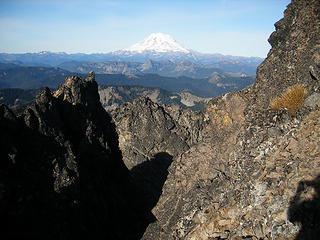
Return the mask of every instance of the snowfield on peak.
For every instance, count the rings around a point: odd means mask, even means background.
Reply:
[[[175,52],[190,53],[190,50],[189,50],[182,46],[177,42],[169,35],[161,33],[153,33],[148,36],[148,37],[141,41],[135,44],[128,48],[124,49],[124,51],[127,51],[141,53],[145,51],[164,52]]]

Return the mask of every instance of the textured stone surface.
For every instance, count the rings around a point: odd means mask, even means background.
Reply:
[[[159,105],[153,102],[148,98],[141,97],[135,100],[131,103],[125,103],[118,108],[110,112],[116,125],[119,136],[119,146],[122,152],[125,164],[130,169],[137,165],[149,160],[157,153],[166,152],[171,156],[175,156],[186,151],[192,145],[198,142],[202,139],[202,129],[204,125],[203,116],[201,112],[194,112],[180,109],[179,107],[167,107]]]
[[[178,157],[168,169],[169,174],[159,201],[153,211],[158,221],[150,224],[142,239],[300,239],[317,239],[319,235],[320,203],[319,199],[320,191],[319,177],[320,171],[319,92],[319,73],[320,13],[320,2],[316,0],[293,0],[285,12],[284,18],[276,24],[276,30],[269,39],[272,46],[267,58],[259,67],[255,84],[240,92],[230,93],[209,102],[205,112],[206,126],[202,133],[202,141]],[[302,108],[297,111],[295,117],[291,117],[286,110],[276,111],[269,109],[270,100],[280,96],[289,86],[299,83],[309,91],[306,101]]]

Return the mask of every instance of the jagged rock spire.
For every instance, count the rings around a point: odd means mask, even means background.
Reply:
[[[98,92],[98,86],[95,80],[95,74],[91,70],[85,79],[79,78],[81,77],[75,76],[67,77],[64,84],[60,85],[58,89],[54,92],[53,96],[60,99],[67,101],[74,105],[83,105],[90,108],[94,108],[101,107],[100,98]]]
[[[95,75],[94,71],[90,71],[85,79],[87,81],[91,82],[95,81]]]

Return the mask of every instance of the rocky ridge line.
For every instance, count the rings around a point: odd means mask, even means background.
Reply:
[[[320,214],[319,193],[320,153],[319,137],[320,97],[319,68],[320,2],[316,0],[293,0],[284,13],[284,18],[275,24],[276,30],[269,39],[272,46],[267,58],[258,68],[256,83],[242,91],[230,93],[209,102],[205,114],[208,123],[202,133],[203,141],[179,156],[168,169],[169,174],[159,201],[152,211],[158,221],[149,225],[143,239],[278,239],[318,239],[320,226],[318,221]],[[286,110],[270,110],[269,105],[273,98],[277,97],[289,87],[299,83],[309,92],[303,106],[292,118]]]

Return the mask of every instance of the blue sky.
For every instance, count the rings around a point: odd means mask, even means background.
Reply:
[[[204,53],[220,53],[229,55],[266,57],[270,47],[267,39],[274,30],[274,23],[283,17],[283,12],[291,0],[158,0],[27,0],[0,0],[0,52],[17,53],[47,51],[74,53],[78,52],[89,53],[105,53],[126,48],[143,39],[152,33],[162,32],[170,35],[185,47]]]

